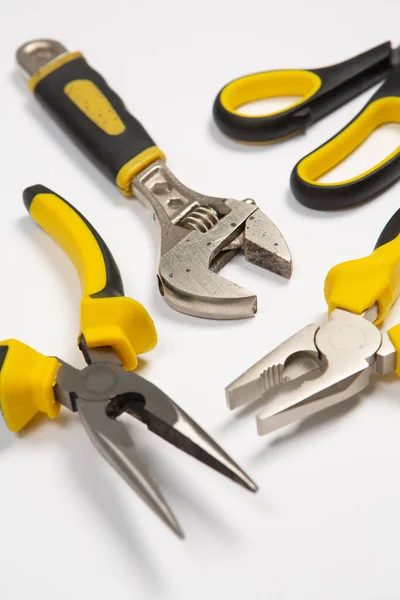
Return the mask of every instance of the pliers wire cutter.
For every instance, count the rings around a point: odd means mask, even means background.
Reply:
[[[90,66],[80,52],[70,52],[59,42],[52,40],[33,40],[20,47],[17,52],[17,62],[30,77],[29,88],[42,105],[61,125],[73,139],[126,196],[135,196],[150,210],[160,226],[161,238],[158,272],[158,287],[163,298],[175,310],[195,316],[214,319],[235,319],[253,317],[257,311],[257,295],[222,277],[217,274],[240,249],[244,252],[246,260],[287,278],[291,276],[292,260],[285,240],[280,231],[251,199],[240,201],[229,198],[210,197],[196,192],[183,185],[166,166],[165,156],[138,120],[128,111],[120,97],[111,89],[101,75]]]
[[[90,223],[66,201],[41,184],[27,188],[24,192],[24,202],[31,216],[67,253],[75,265],[80,276],[83,293],[81,302],[79,346],[87,363],[86,369],[80,370],[55,357],[46,357],[21,342],[11,339],[0,342],[0,407],[7,426],[13,431],[20,431],[39,411],[53,418],[57,417],[61,405],[78,414],[93,444],[108,462],[115,468],[131,487],[176,534],[183,537],[182,530],[137,450],[127,430],[118,417],[125,412],[147,425],[148,429],[185,452],[250,490],[255,492],[257,487],[239,467],[184,411],[156,386],[132,371],[137,365],[137,355],[151,350],[158,343],[154,324],[145,308],[138,302],[125,296],[119,270],[108,247]]]
[[[367,257],[342,263],[331,269],[326,277],[324,291],[329,310],[329,320],[323,325],[313,324],[306,327],[287,340],[249,369],[226,388],[228,407],[233,409],[246,405],[258,399],[265,398],[265,406],[257,416],[258,433],[262,435],[350,398],[368,386],[374,374],[386,374],[395,372],[400,377],[400,324],[393,327],[388,331],[382,331],[379,326],[389,313],[400,293],[400,209],[385,227],[372,254]]]

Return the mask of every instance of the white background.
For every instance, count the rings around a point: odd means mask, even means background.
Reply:
[[[376,382],[360,397],[280,432],[261,438],[256,433],[254,408],[238,414],[227,411],[223,387],[304,324],[323,318],[326,310],[322,291],[325,274],[335,263],[370,253],[384,224],[399,206],[400,183],[363,206],[335,213],[313,212],[299,205],[288,188],[289,173],[297,160],[344,126],[372,94],[370,90],[296,139],[265,147],[248,147],[226,139],[212,122],[211,109],[216,92],[231,78],[254,71],[285,67],[319,67],[342,60],[387,40],[399,43],[399,0],[322,2],[309,0],[272,3],[265,0],[194,2],[179,0],[136,2],[129,0],[98,1],[2,0],[0,5],[1,189],[0,244],[2,285],[0,323],[1,338],[19,338],[44,353],[84,366],[76,346],[80,289],[77,275],[67,257],[27,216],[21,194],[25,186],[43,182],[77,206],[105,238],[121,269],[127,293],[143,303],[156,321],[160,342],[145,359],[140,372],[167,392],[222,444],[261,486],[254,496],[153,436],[140,423],[128,421],[130,429],[187,535],[185,542],[176,539],[95,452],[76,416],[63,411],[58,421],[40,419],[17,436],[0,423],[0,600],[41,599],[151,600],[250,599],[287,600],[384,600],[400,598],[399,558],[400,546],[400,386],[393,377]],[[72,50],[82,50],[90,63],[102,73],[167,154],[170,167],[183,182],[202,193],[239,198],[253,197],[284,233],[292,252],[295,270],[290,283],[236,258],[223,273],[258,294],[260,311],[254,319],[240,322],[213,322],[180,315],[167,307],[158,293],[155,275],[159,236],[150,215],[138,202],[126,200],[72,143],[30,95],[13,59],[18,45],[34,37],[53,37]],[[387,126],[341,170],[346,176],[362,170],[397,146],[400,132]]]

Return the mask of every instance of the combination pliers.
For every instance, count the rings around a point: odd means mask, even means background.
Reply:
[[[151,350],[157,343],[156,328],[146,309],[138,302],[125,296],[120,272],[108,247],[90,223],[64,199],[42,185],[26,188],[23,195],[25,204],[31,216],[69,255],[79,274],[83,292],[80,309],[80,331],[78,343],[88,366],[80,371],[58,358],[44,356],[21,342],[11,339],[0,342],[0,408],[9,429],[19,432],[39,411],[53,418],[57,417],[61,405],[78,414],[92,442],[105,459],[115,468],[132,488],[175,533],[183,537],[182,530],[141,458],[127,430],[117,418],[125,412],[142,422],[152,431],[170,443],[250,490],[256,492],[257,486],[240,468],[185,412],[157,387],[132,371],[137,365],[137,355]]]
[[[226,388],[226,395],[229,408],[234,409],[261,398],[265,399],[265,406],[257,416],[258,433],[262,435],[348,399],[367,387],[375,373],[382,374],[395,373],[400,377],[400,324],[384,332],[379,326],[387,316],[400,293],[400,210],[398,210],[383,230],[372,254],[364,258],[348,261],[337,265],[330,270],[325,280],[324,291],[329,310],[329,320],[323,325],[313,324],[305,327],[275,349],[249,369]]]

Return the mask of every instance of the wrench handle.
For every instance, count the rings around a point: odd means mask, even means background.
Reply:
[[[106,175],[114,182],[125,195],[131,196],[131,181],[141,171],[157,159],[165,159],[164,155],[141,124],[126,108],[122,100],[109,86],[102,76],[90,66],[80,52],[69,52],[65,51],[40,66],[30,77],[29,88],[44,107]],[[25,48],[29,48],[31,43],[27,43],[18,52],[17,57],[21,56]],[[62,46],[56,42],[50,42],[55,47]]]

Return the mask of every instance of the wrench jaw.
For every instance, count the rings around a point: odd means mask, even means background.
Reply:
[[[216,319],[237,319],[253,317],[257,310],[257,295],[216,274],[241,249],[248,261],[286,277],[290,277],[292,266],[289,250],[282,235],[274,225],[257,207],[252,199],[238,200],[206,196],[188,188],[175,177],[162,160],[157,160],[132,179],[132,193],[152,212],[160,227],[161,233],[160,258],[158,271],[159,289],[165,300],[175,310],[194,316]]]
[[[272,221],[258,208],[247,220],[245,228],[243,248],[246,260],[256,265],[266,269],[290,280],[292,273],[292,261],[290,251],[284,237]]]
[[[256,295],[217,274],[195,261],[195,257],[184,255],[180,257],[175,248],[169,252],[173,256],[166,255],[161,258],[158,277],[160,291],[168,305],[179,312],[198,317],[214,319],[239,319],[253,317],[257,311],[257,299]]]

